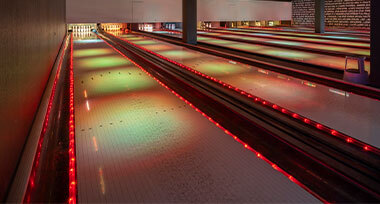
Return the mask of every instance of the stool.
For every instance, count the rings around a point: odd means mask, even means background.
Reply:
[[[343,80],[346,81],[360,84],[367,85],[369,84],[369,75],[367,71],[365,71],[364,60],[365,62],[366,57],[360,56],[346,56],[345,65],[344,75]],[[348,60],[354,60],[358,62],[357,68],[348,68]]]

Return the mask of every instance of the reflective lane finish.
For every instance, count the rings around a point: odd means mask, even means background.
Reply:
[[[188,49],[180,46],[174,45],[146,37],[130,34],[120,36],[134,43],[192,68],[203,73],[216,78],[252,94],[271,102],[286,108],[299,114],[323,124],[376,147],[380,147],[380,139],[378,135],[380,128],[380,101],[374,100],[369,98],[335,89],[284,75],[250,66]]]
[[[334,45],[343,46],[348,46],[353,45],[358,47],[370,49],[370,43],[368,42],[358,42],[342,41],[330,39],[325,39],[316,37],[314,38],[298,36],[292,36],[282,35],[267,33],[244,32],[242,32],[238,29],[234,30],[228,30],[224,29],[226,30],[212,30],[215,32],[227,33],[234,32],[240,34],[249,35],[255,37],[272,38],[270,39],[287,40],[300,41],[314,43],[321,43]]]
[[[233,49],[249,52],[255,54],[259,54],[263,55],[270,56],[282,59],[295,61],[315,65],[326,67],[333,69],[343,70],[345,66],[345,57],[332,56],[321,54],[313,53],[305,51],[299,51],[290,49],[282,48],[278,48],[270,46],[253,44],[233,41],[234,40],[227,40],[217,39],[209,37],[198,36],[198,41],[201,42]],[[160,33],[158,34],[168,35],[176,37],[181,37],[181,34],[171,32],[163,31],[154,31],[154,33]],[[348,63],[348,67],[357,68],[357,62],[349,61]],[[370,62],[366,60],[365,65],[365,70],[370,72]]]
[[[103,42],[94,37],[74,40],[75,105],[78,183],[78,203],[139,203],[154,202],[158,203],[185,202],[212,202],[311,203],[319,201],[247,149],[181,100],[140,69]],[[155,41],[140,42],[148,46]],[[164,50],[165,46],[157,46]]]
[[[369,48],[364,49],[362,48],[352,48],[343,46],[333,45],[326,45],[316,42],[311,43],[309,42],[301,42],[289,40],[277,40],[268,38],[258,37],[251,36],[251,37],[235,35],[232,34],[245,34],[241,32],[229,31],[221,33],[219,32],[210,32],[198,31],[198,34],[201,34],[213,37],[222,37],[227,38],[233,40],[239,39],[241,40],[245,40],[253,43],[264,42],[268,43],[274,46],[279,45],[283,45],[296,46],[298,47],[311,49],[327,51],[335,51],[345,53],[347,53],[347,55],[357,55],[370,56],[370,52]]]
[[[322,35],[314,33],[305,33],[285,32],[279,32],[267,30],[256,30],[250,29],[230,28],[224,28],[227,30],[246,31],[256,33],[263,33],[281,35],[286,35],[300,37],[311,37],[325,39],[330,39],[353,40],[359,40],[365,42],[369,42],[369,37],[357,36],[352,36],[332,35]]]

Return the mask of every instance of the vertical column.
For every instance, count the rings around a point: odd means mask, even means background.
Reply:
[[[197,42],[197,0],[182,0],[182,15],[183,23],[182,27],[183,31],[183,42],[191,44],[196,44]]]
[[[371,44],[371,66],[370,77],[371,85],[375,87],[380,88],[380,36],[378,31],[380,28],[379,22],[380,20],[380,1],[378,0],[371,0],[371,9],[370,7],[371,13]]]
[[[325,31],[325,0],[315,0],[315,32],[318,33],[324,33]]]
[[[131,23],[131,28],[129,28],[133,31],[138,31],[139,29],[139,24],[137,23]]]

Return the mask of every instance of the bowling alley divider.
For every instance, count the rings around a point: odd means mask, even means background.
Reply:
[[[63,40],[61,48],[51,72],[45,91],[22,156],[7,198],[7,202],[24,203],[48,202],[61,203],[76,203],[76,172],[75,149],[75,138],[73,88],[74,88],[72,60],[73,42],[73,38],[72,34],[67,34]]]

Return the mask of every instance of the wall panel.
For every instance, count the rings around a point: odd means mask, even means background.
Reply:
[[[0,5],[0,76],[0,175],[0,203],[4,198],[16,167],[33,120],[52,67],[65,33],[65,0],[35,0],[31,1],[17,0],[1,0]]]

